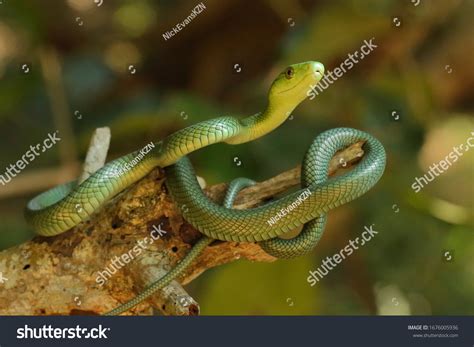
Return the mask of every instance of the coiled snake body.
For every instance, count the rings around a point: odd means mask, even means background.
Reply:
[[[28,203],[25,214],[27,220],[40,235],[51,236],[61,233],[85,220],[108,200],[127,187],[142,178],[156,166],[164,167],[167,179],[166,184],[176,204],[181,207],[186,206],[182,216],[204,235],[187,255],[167,274],[148,287],[135,298],[108,313],[112,315],[122,313],[144,300],[178,276],[207,245],[215,239],[230,241],[249,242],[257,241],[266,252],[280,258],[291,258],[308,252],[316,245],[324,229],[327,212],[364,194],[380,179],[385,167],[385,151],[379,141],[364,132],[348,128],[338,128],[324,132],[315,139],[306,153],[302,167],[302,189],[262,206],[246,210],[231,210],[233,200],[239,190],[254,183],[247,179],[237,179],[230,184],[223,206],[218,205],[205,196],[198,183],[187,154],[208,145],[220,142],[239,144],[253,140],[271,131],[283,123],[297,105],[305,99],[310,85],[319,82],[324,73],[324,66],[317,62],[306,62],[289,66],[275,80],[270,89],[267,109],[263,112],[240,120],[233,117],[221,117],[202,122],[178,131],[161,141],[134,166],[124,173],[122,168],[138,155],[139,151],[126,155],[107,164],[79,185],[74,182],[59,186],[37,196]],[[366,154],[356,168],[343,175],[328,179],[328,168],[330,160],[337,151],[361,140],[365,141]],[[275,223],[268,222],[274,216],[298,200],[298,204],[293,210]],[[279,239],[280,235],[302,225],[303,229],[299,235],[292,239]],[[299,198],[304,191],[305,199]]]

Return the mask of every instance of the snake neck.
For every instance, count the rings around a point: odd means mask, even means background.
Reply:
[[[201,148],[215,143],[224,142],[230,144],[239,144],[252,141],[270,132],[282,124],[288,117],[293,110],[302,100],[296,100],[289,98],[275,100],[270,96],[268,105],[264,112],[255,114],[240,120],[234,117],[221,117],[201,122],[180,130],[174,133],[163,140],[155,143],[154,147],[149,154],[148,169],[150,170],[155,166],[165,167],[174,163],[184,156]]]
[[[225,142],[229,144],[239,144],[251,141],[260,137],[272,131],[283,123],[289,116],[296,106],[294,103],[281,101],[277,103],[270,101],[268,105],[264,111],[240,120],[243,127],[241,132],[237,135],[226,141]]]

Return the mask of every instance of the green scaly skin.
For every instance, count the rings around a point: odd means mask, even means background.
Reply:
[[[165,275],[144,289],[141,293],[131,300],[125,303],[105,314],[108,316],[118,315],[132,308],[152,295],[158,290],[169,284],[169,283],[186,270],[186,269],[191,263],[214,239],[204,236],[193,246],[193,247],[187,255],[170,271]],[[223,202],[223,206],[230,209],[239,191],[246,187],[253,185],[255,182],[245,178],[239,178],[232,181],[229,185]]]
[[[133,299],[108,313],[114,315],[124,312],[141,302],[179,276],[209,243],[214,239],[243,242],[258,242],[266,252],[280,258],[291,258],[307,253],[315,246],[321,236],[326,220],[326,213],[331,209],[353,200],[368,191],[380,179],[385,167],[385,153],[382,145],[373,137],[361,131],[345,128],[333,129],[318,136],[307,151],[302,168],[302,189],[263,206],[246,210],[234,210],[230,208],[237,191],[253,183],[246,179],[238,179],[231,185],[223,207],[215,204],[204,195],[198,183],[193,169],[186,155],[200,148],[219,142],[238,144],[251,141],[268,133],[284,122],[294,108],[306,98],[310,85],[319,82],[324,72],[323,64],[315,62],[306,62],[289,66],[275,80],[270,89],[267,109],[263,112],[240,120],[233,117],[222,117],[199,123],[179,131],[156,143],[154,148],[132,168],[120,175],[115,174],[140,153],[137,151],[110,162],[78,186],[73,182],[52,189],[31,200],[26,207],[26,219],[40,235],[51,236],[64,232],[86,219],[112,197],[143,177],[157,166],[164,167],[167,177],[166,184],[175,202],[180,206],[187,206],[186,211],[182,211],[184,218],[205,235],[176,267]],[[337,151],[361,140],[365,141],[366,155],[355,169],[341,176],[329,179],[327,173],[330,160]],[[277,236],[304,224],[302,232],[295,238],[288,240],[281,239]],[[294,208],[274,224],[268,221],[290,205]],[[305,199],[301,199],[302,192],[306,192]]]

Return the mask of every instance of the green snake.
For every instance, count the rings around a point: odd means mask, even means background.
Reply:
[[[310,146],[303,160],[301,182],[302,189],[259,207],[243,210],[231,209],[232,203],[239,190],[255,182],[242,178],[233,181],[230,185],[223,205],[217,204],[206,197],[198,183],[192,166],[186,155],[203,147],[217,143],[240,144],[254,140],[270,132],[283,123],[297,106],[306,99],[309,88],[320,81],[324,74],[324,66],[318,62],[310,61],[289,66],[278,75],[270,87],[266,111],[241,119],[230,117],[221,117],[198,123],[178,131],[155,143],[155,147],[137,162],[136,158],[141,152],[136,151],[108,163],[79,185],[73,182],[58,186],[35,197],[27,205],[25,215],[28,222],[39,235],[53,236],[66,231],[87,219],[107,201],[126,188],[146,175],[155,167],[165,168],[167,187],[174,201],[180,208],[184,218],[204,235],[175,267],[135,297],[107,314],[114,315],[124,312],[141,302],[181,274],[206,246],[214,240],[245,242],[257,242],[268,253],[279,258],[290,258],[302,255],[313,249],[323,233],[328,211],[357,198],[372,188],[383,174],[386,158],[384,149],[380,142],[365,132],[348,128],[333,129],[320,134]],[[329,162],[336,152],[358,141],[364,141],[365,155],[355,168],[340,176],[328,178]],[[293,239],[283,239],[278,236],[303,225],[302,231]]]

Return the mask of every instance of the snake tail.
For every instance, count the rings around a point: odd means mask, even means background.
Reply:
[[[185,257],[171,270],[162,277],[148,286],[139,294],[131,300],[104,314],[104,315],[109,316],[119,315],[127,311],[147,299],[152,295],[167,285],[176,278],[180,276],[201,253],[214,239],[204,236],[203,235],[191,249]],[[223,201],[223,206],[230,209],[239,191],[246,187],[253,185],[256,182],[245,178],[239,178],[234,180],[230,183]]]

